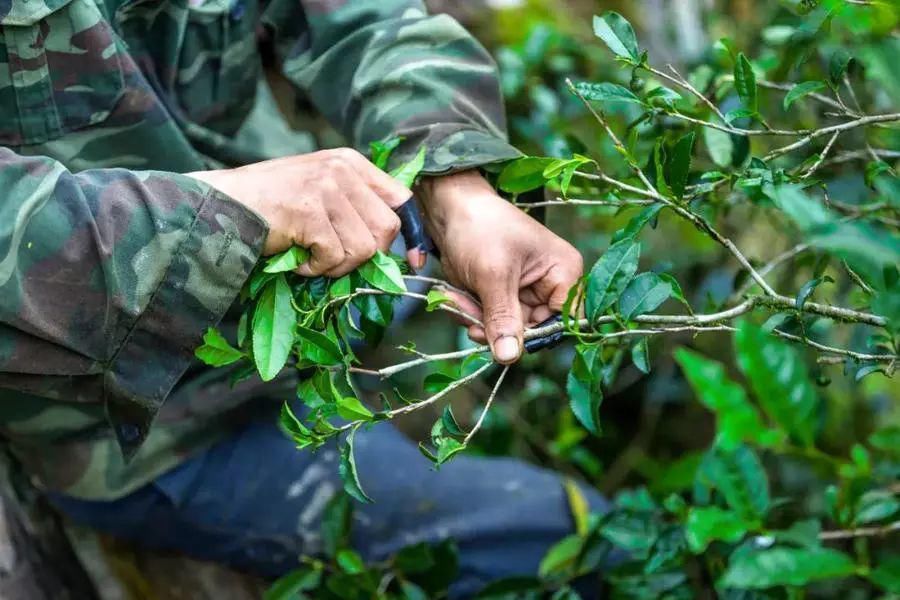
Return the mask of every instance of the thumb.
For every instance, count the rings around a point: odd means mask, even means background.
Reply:
[[[523,324],[520,304],[518,298],[518,283],[512,276],[493,279],[487,288],[479,293],[482,303],[486,336],[495,359],[500,363],[509,364],[517,361],[522,352]]]

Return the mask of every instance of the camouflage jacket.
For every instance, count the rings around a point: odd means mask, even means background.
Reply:
[[[86,498],[114,498],[129,492],[224,434],[239,408],[264,398],[282,397],[291,382],[267,386],[250,381],[230,389],[224,372],[206,370],[192,361],[204,330],[225,316],[259,255],[267,230],[262,219],[216,191],[182,173],[313,150],[311,135],[288,128],[263,80],[263,61],[268,59],[353,146],[364,150],[369,142],[398,135],[406,137],[394,160],[405,160],[423,143],[429,148],[425,173],[438,174],[513,158],[518,153],[505,142],[504,120],[494,64],[481,46],[450,17],[427,15],[421,1],[407,0],[0,0],[0,397],[0,432],[6,444],[42,485]]]

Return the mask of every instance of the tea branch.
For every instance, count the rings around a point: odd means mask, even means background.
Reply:
[[[846,530],[824,531],[819,534],[819,539],[824,541],[849,539],[861,537],[879,537],[888,535],[895,532],[900,532],[900,521],[896,521],[880,527],[865,527]]]
[[[505,365],[497,379],[487,400],[476,422],[473,427],[463,440],[463,445],[467,446],[471,440],[481,428],[485,418],[489,411],[509,370],[509,365]]]
[[[720,244],[726,247],[737,259],[757,282],[766,294],[773,296],[778,295],[757,272],[747,259],[730,239],[718,232],[713,226],[696,214],[659,193],[630,155],[602,114],[595,110],[588,100],[580,93],[571,81],[567,78],[566,82],[571,92],[575,94],[593,115],[610,137],[616,147],[623,155],[634,173],[643,184],[647,194],[668,207],[706,233]]]

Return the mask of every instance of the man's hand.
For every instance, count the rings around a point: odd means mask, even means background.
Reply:
[[[486,327],[471,326],[468,333],[474,340],[489,343],[496,361],[507,364],[516,361],[522,353],[524,325],[533,326],[560,311],[570,288],[582,274],[583,264],[582,257],[575,248],[526,214],[498,196],[479,173],[470,171],[453,175],[428,179],[421,184],[428,227],[432,236],[442,253],[443,268],[450,282],[473,292],[482,301],[480,306],[468,298],[454,295],[454,301],[464,310],[482,319]]]
[[[371,258],[378,248],[386,252],[399,231],[400,222],[393,210],[410,198],[412,192],[377,168],[362,155],[351,149],[342,148],[271,160],[233,169],[194,172],[187,175],[205,182],[255,211],[266,220],[270,228],[263,252],[265,256],[277,253],[296,245],[310,250],[310,259],[298,268],[299,275],[339,277],[353,270]],[[411,252],[410,261],[416,268],[424,265],[424,256],[417,252]]]

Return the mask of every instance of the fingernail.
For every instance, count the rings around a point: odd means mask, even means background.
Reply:
[[[427,252],[423,251],[420,250],[419,253],[417,263],[417,268],[423,268],[425,265],[427,261]]]
[[[510,336],[506,336],[498,339],[494,344],[494,354],[498,361],[505,362],[511,362],[517,359],[519,355],[519,344],[517,338]]]

